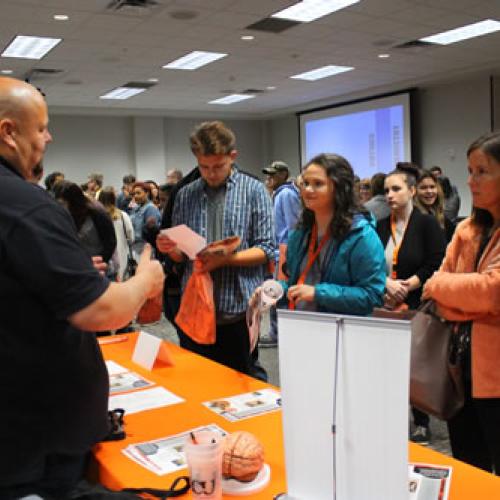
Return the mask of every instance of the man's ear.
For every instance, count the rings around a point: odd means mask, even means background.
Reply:
[[[17,145],[15,139],[16,130],[16,126],[13,120],[8,118],[0,119],[0,142],[6,145],[12,149],[17,149]]]
[[[231,157],[231,159],[233,163],[238,155],[238,151],[235,149],[234,149],[229,153],[230,159]]]

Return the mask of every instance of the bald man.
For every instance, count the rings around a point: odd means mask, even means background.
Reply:
[[[106,436],[109,431],[107,412],[108,392],[108,374],[93,332],[118,328],[132,320],[145,300],[161,292],[164,278],[160,263],[150,260],[150,248],[143,253],[135,277],[124,283],[110,283],[93,267],[91,259],[80,246],[74,225],[67,211],[42,190],[30,183],[34,169],[42,160],[46,148],[52,139],[48,127],[47,106],[41,94],[29,84],[13,79],[0,77],[0,378],[1,409],[0,416],[0,498],[4,500],[37,494],[43,498],[67,499],[83,474],[91,446]]]

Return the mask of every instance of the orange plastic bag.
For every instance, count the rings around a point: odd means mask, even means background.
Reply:
[[[187,281],[185,289],[182,295],[179,311],[175,319],[176,324],[180,327],[182,331],[196,342],[200,344],[214,344],[216,339],[216,319],[215,306],[213,294],[213,282],[209,273],[202,273],[195,270]]]
[[[147,299],[139,311],[137,315],[137,322],[141,324],[148,324],[160,321],[163,308],[163,291],[153,298]]]

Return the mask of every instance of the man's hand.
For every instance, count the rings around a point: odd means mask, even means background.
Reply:
[[[147,298],[151,298],[156,296],[163,290],[164,282],[164,274],[163,269],[159,261],[151,259],[152,249],[150,245],[146,244],[140,258],[136,272],[136,276],[141,277],[146,277],[149,290],[147,293]]]
[[[221,255],[217,253],[213,253],[211,254],[207,254],[202,257],[197,257],[197,263],[195,268],[197,272],[210,272],[221,267],[227,266],[229,261],[230,256],[226,255]]]
[[[92,258],[93,266],[98,270],[101,275],[104,275],[108,266],[107,265],[103,260],[101,256],[93,256]]]
[[[290,287],[287,295],[288,299],[296,303],[300,301],[313,302],[315,297],[315,290],[314,286],[302,284],[303,285],[295,285]]]
[[[181,262],[185,260],[185,257],[178,247],[175,241],[174,241],[166,235],[160,232],[157,236],[156,241],[156,247],[161,253],[166,254],[176,262]]]

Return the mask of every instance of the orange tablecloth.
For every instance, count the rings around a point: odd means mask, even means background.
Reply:
[[[262,492],[251,495],[252,499],[270,500],[275,494],[286,491],[281,412],[272,413],[237,422],[229,422],[200,404],[206,401],[269,387],[269,385],[186,351],[172,344],[167,345],[176,366],[154,368],[151,373],[130,362],[137,335],[127,334],[128,341],[102,346],[104,356],[148,378],[186,400],[184,403],[126,416],[126,440],[96,445],[94,456],[98,466],[99,481],[113,489],[121,489],[127,487],[167,488],[179,473],[162,476],[150,472],[126,457],[121,452],[127,445],[180,433],[194,427],[214,423],[227,431],[246,430],[255,434],[263,443],[266,453],[266,462],[271,466],[271,482]],[[489,500],[500,499],[500,479],[494,476],[423,447],[410,443],[409,456],[410,461],[449,465],[453,466],[450,500]],[[223,498],[237,498],[225,494]]]

